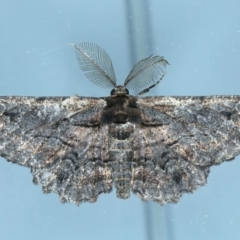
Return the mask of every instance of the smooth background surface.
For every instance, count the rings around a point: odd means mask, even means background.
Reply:
[[[114,192],[100,196],[95,204],[86,203],[77,207],[72,204],[61,204],[56,194],[43,195],[40,186],[34,186],[29,169],[8,163],[5,159],[0,158],[0,238],[5,240],[56,239],[60,240],[91,239],[137,240],[149,239],[147,226],[153,226],[151,239],[192,240],[239,239],[240,213],[240,180],[239,175],[240,158],[212,167],[207,186],[199,189],[193,194],[183,196],[177,205],[170,204],[162,207],[154,203],[150,203],[152,211],[151,219],[146,222],[145,205],[135,195],[124,201],[116,198]],[[118,0],[113,1],[73,0],[44,1],[34,0],[13,1],[1,0],[0,17],[0,53],[0,95],[43,96],[61,96],[77,94],[81,96],[109,96],[109,90],[105,90],[91,84],[84,76],[78,66],[73,47],[66,43],[93,42],[105,49],[112,59],[118,81],[121,85],[131,69],[129,54],[129,29],[127,18],[132,18],[124,1]],[[151,0],[149,11],[151,15],[150,22],[152,27],[154,47],[152,54],[162,55],[170,62],[165,79],[148,95],[240,95],[240,4],[238,0],[223,1],[211,0],[197,1],[185,0],[179,1],[175,0]],[[140,21],[134,28],[136,34],[144,29]]]

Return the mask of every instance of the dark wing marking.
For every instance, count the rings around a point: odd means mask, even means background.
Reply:
[[[141,151],[136,147],[135,151],[139,160],[138,164],[133,168],[132,183],[131,185],[133,192],[138,193],[143,200],[153,200],[163,204],[167,202],[177,202],[183,192],[191,192],[200,186],[205,184],[209,171],[209,167],[231,159],[240,154],[240,96],[235,96],[225,97],[218,96],[214,97],[152,97],[140,99],[136,102],[141,111],[141,120],[143,125],[139,130],[137,139],[141,144]]]
[[[111,170],[103,164],[104,153],[100,150],[104,140],[102,129],[99,128],[102,112],[105,105],[105,101],[101,99],[72,97],[73,98],[63,98],[59,97],[51,98],[13,97],[0,97],[0,155],[10,161],[31,168],[35,183],[41,184],[44,192],[57,192],[62,202],[70,201],[78,204],[84,201],[95,202],[100,192],[107,192],[111,191],[112,186]]]

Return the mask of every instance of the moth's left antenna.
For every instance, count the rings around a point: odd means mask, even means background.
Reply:
[[[72,44],[75,48],[77,57],[80,67],[84,73],[87,78],[92,82],[97,85],[106,88],[114,88],[116,85],[116,79],[114,70],[111,59],[105,51],[94,43],[89,43],[85,42],[83,43],[76,44]]]

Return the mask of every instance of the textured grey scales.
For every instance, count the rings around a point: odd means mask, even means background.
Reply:
[[[125,199],[129,197],[131,191],[139,196],[145,201],[152,200],[162,204],[170,202],[176,203],[184,192],[192,192],[200,186],[205,185],[210,166],[232,159],[240,153],[240,96],[184,97],[149,97],[141,98],[129,95],[127,88],[129,82],[133,88],[146,87],[140,94],[147,92],[158,83],[164,76],[163,68],[168,64],[164,58],[156,56],[147,58],[136,64],[125,81],[124,86],[117,86],[114,72],[111,61],[107,54],[95,44],[88,43],[74,44],[80,66],[90,80],[96,84],[105,87],[112,87],[111,96],[99,98],[73,97],[0,97],[0,155],[10,161],[30,168],[34,178],[34,183],[41,184],[45,193],[54,192],[58,193],[62,202],[72,202],[79,204],[84,201],[93,202],[97,200],[100,193],[111,192],[113,183],[117,191],[117,197]]]

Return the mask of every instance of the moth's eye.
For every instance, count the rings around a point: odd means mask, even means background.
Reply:
[[[111,91],[111,95],[114,95],[115,93],[115,89],[112,89]]]
[[[126,87],[126,93],[129,94],[129,91]]]

